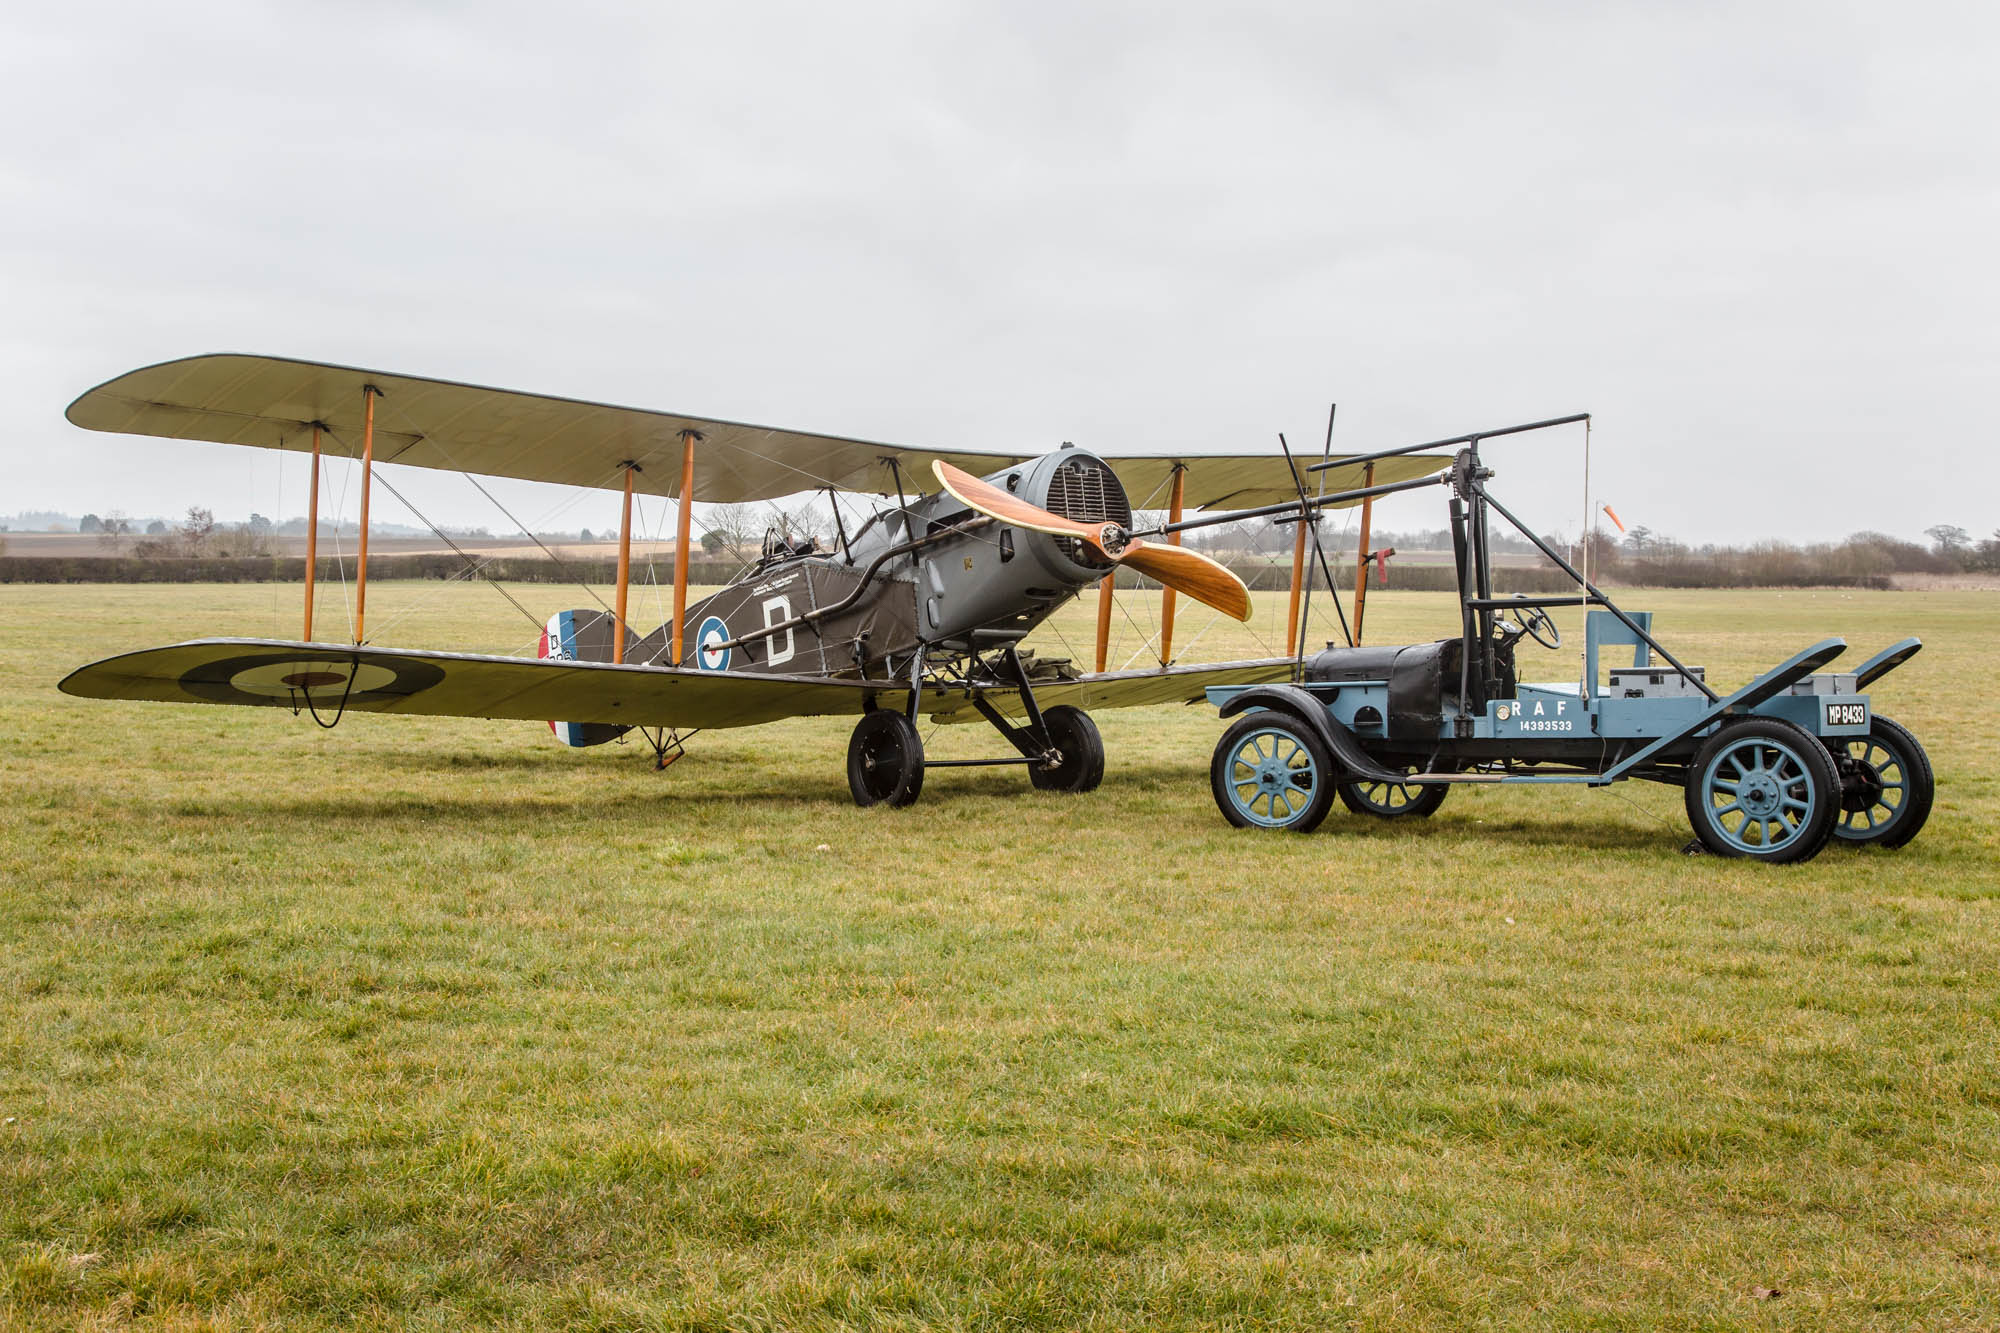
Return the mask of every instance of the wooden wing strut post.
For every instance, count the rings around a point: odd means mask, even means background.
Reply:
[[[374,404],[381,391],[372,385],[363,387],[364,407],[362,478],[360,495],[359,544],[357,560],[354,641],[357,645],[365,641],[365,612],[369,539],[370,535],[370,490],[374,425]]]
[[[321,456],[321,424],[315,423],[313,428],[305,569],[305,580],[302,639],[307,642],[312,642],[316,575],[317,537]]]
[[[630,568],[630,554],[634,477],[637,470],[637,464],[628,460],[624,465],[624,485],[615,596],[615,619],[612,663],[624,662]]]
[[[1309,534],[1307,524],[1313,520],[1302,515],[1296,525],[1290,587],[1287,640],[1287,654],[1295,652],[1299,647],[1301,598],[1304,583],[1306,548]]]
[[[701,434],[693,429],[683,429],[681,436],[683,448],[679,501],[679,516],[674,574],[673,618],[670,657],[675,666],[682,666],[684,653],[683,630],[688,585],[694,478],[694,447]]]
[[[1171,586],[1163,589],[1161,640],[1159,657],[1162,668],[1171,665],[1176,593]],[[1168,521],[1170,525],[1182,521],[1183,511],[1185,466],[1176,463],[1173,473],[1170,492]],[[1168,535],[1167,542],[1175,546],[1182,545],[1182,534],[1175,532]]]
[[[1362,641],[1365,600],[1368,581],[1373,496],[1363,498],[1360,522],[1360,533],[1355,600],[1354,642],[1357,647]],[[1367,465],[1364,477],[1364,488],[1374,485],[1375,466],[1372,462]]]
[[[1110,631],[1112,622],[1113,601],[1116,573],[1115,568],[1100,581],[1097,613],[1095,669],[1100,673],[1107,669]]]

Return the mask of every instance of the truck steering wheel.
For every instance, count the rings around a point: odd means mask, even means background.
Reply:
[[[1553,650],[1560,649],[1562,642],[1561,632],[1543,606],[1519,606],[1520,615],[1518,624],[1502,620],[1499,625],[1500,631],[1511,643],[1524,636],[1530,637],[1546,648]]]

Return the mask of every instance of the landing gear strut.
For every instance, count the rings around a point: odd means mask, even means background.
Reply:
[[[1015,648],[1009,643],[990,668],[999,680],[1019,690],[1027,725],[1015,725],[986,698],[987,684],[972,695],[971,706],[1018,751],[1020,757],[926,761],[917,725],[926,668],[921,654],[911,668],[909,710],[876,709],[864,715],[851,737],[848,758],[849,785],[857,805],[907,806],[919,798],[925,768],[1024,765],[1036,790],[1076,793],[1093,791],[1104,777],[1105,751],[1098,729],[1087,713],[1070,705],[1058,705],[1045,710],[1039,706]]]

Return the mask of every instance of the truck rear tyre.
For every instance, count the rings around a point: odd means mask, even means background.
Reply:
[[[1385,818],[1404,818],[1427,817],[1439,808],[1448,794],[1449,786],[1442,784],[1397,784],[1357,780],[1339,783],[1337,791],[1342,802],[1351,812]]]
[[[1866,737],[1827,739],[1840,778],[1841,806],[1834,836],[1842,845],[1899,848],[1908,843],[1923,828],[1934,802],[1935,778],[1925,750],[1910,731],[1887,717],[1876,715]]]

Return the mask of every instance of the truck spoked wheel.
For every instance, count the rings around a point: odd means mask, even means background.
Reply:
[[[1365,781],[1339,783],[1338,791],[1341,801],[1351,812],[1385,818],[1424,817],[1436,812],[1450,790],[1445,784],[1401,784]]]
[[[1221,812],[1232,825],[1308,833],[1323,821],[1333,800],[1333,763],[1330,753],[1309,726],[1295,717],[1263,710],[1238,719],[1225,732],[1214,753],[1211,765],[1212,793]]]
[[[1704,744],[1690,767],[1683,797],[1691,825],[1702,844],[1717,855],[1791,864],[1812,858],[1830,841],[1841,812],[1840,782],[1832,757],[1818,739],[1795,725],[1772,718],[1752,718],[1726,725]]]
[[[1925,750],[1910,731],[1886,717],[1875,716],[1866,737],[1827,739],[1841,782],[1841,807],[1834,838],[1849,846],[1873,845],[1893,849],[1907,844],[1926,823],[1935,795],[1935,778]]]

